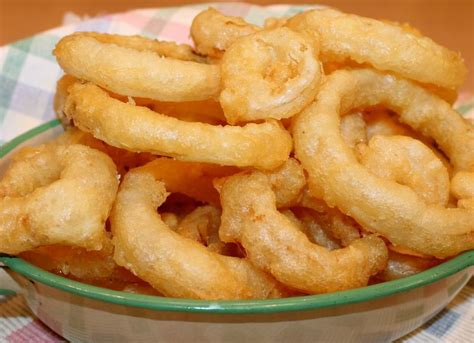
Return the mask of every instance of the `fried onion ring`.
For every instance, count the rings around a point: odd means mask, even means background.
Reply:
[[[287,159],[292,147],[291,135],[278,123],[273,121],[257,124],[251,123],[242,127],[236,126],[215,126],[203,123],[185,122],[153,112],[147,108],[131,105],[112,98],[104,91],[95,85],[89,83],[85,84],[77,83],[70,87],[64,111],[68,117],[72,119],[75,125],[82,130],[90,133],[95,137],[113,146],[137,152],[146,152],[173,157],[182,160],[230,165],[242,167],[251,166],[263,169],[271,169],[279,166]]]
[[[367,145],[363,144],[358,145],[358,155],[360,163],[366,167],[370,172],[379,177],[394,181],[402,185],[406,185],[412,189],[428,204],[438,204],[442,206],[446,206],[449,199],[450,186],[448,170],[431,149],[419,141],[409,137],[401,136],[373,136]]]
[[[388,238],[393,244],[407,247],[421,253],[437,257],[449,257],[474,247],[474,209],[448,208],[428,204],[408,187],[375,176],[359,164],[352,150],[344,141],[339,130],[339,113],[348,113],[351,109],[382,104],[398,113],[401,121],[427,136],[432,137],[447,156],[457,171],[465,171],[470,173],[474,171],[474,128],[445,102],[412,82],[371,70],[364,69],[349,71],[340,70],[330,75],[320,91],[317,101],[296,117],[293,128],[296,155],[309,175],[308,183],[313,196],[324,199],[330,206],[336,206],[343,212],[352,217],[367,230],[376,232]]]
[[[39,247],[33,250],[22,253],[20,256],[26,260],[48,271],[81,280],[86,281],[95,281],[103,279],[111,279],[118,271],[119,267],[113,260],[113,246],[110,240],[107,240],[102,249],[98,251],[88,251],[82,248],[55,245]]]
[[[309,209],[303,208],[296,208],[291,211],[287,210],[283,212],[288,218],[293,219],[293,221],[297,220],[299,222],[297,226],[299,227],[301,231],[305,233],[305,234],[311,242],[330,250],[341,248],[341,244],[337,240],[327,228],[326,223],[320,220],[315,211]],[[289,213],[293,214],[294,218],[288,215]]]
[[[64,145],[81,144],[102,152],[108,155],[114,162],[120,175],[124,175],[129,170],[143,165],[156,158],[155,156],[147,153],[136,153],[111,146],[102,141],[95,138],[89,133],[80,130],[74,127],[68,127],[64,133],[48,144],[60,144]]]
[[[190,30],[190,34],[195,44],[197,51],[203,55],[215,58],[220,58],[227,48],[236,40],[241,37],[249,35],[257,32],[261,29],[254,25],[248,23],[240,17],[227,16],[212,8],[210,8],[199,13],[193,20]]]
[[[179,161],[167,158],[159,158],[139,168],[134,169],[137,171],[145,171],[153,176],[158,180],[164,182],[167,190],[172,193],[181,193],[200,201],[217,205],[220,204],[219,195],[213,184],[214,179],[217,178],[232,175],[240,170],[234,167],[227,167],[204,163],[189,162]]]
[[[219,102],[211,99],[202,101],[168,102],[154,100],[146,98],[134,97],[136,98],[127,97],[112,93],[108,94],[113,97],[124,102],[134,103],[138,106],[144,106],[156,112],[185,121],[194,122],[200,122],[212,124],[225,124],[226,120],[223,111]],[[56,90],[54,101],[54,109],[57,117],[64,128],[71,126],[71,121],[64,115],[64,108],[68,92],[68,88],[79,80],[71,75],[65,74],[58,80]]]
[[[295,205],[302,194],[302,191],[306,184],[306,180],[303,169],[298,161],[294,158],[290,158],[280,167],[266,173],[272,186],[272,188],[275,193],[276,201],[277,208],[288,207]]]
[[[135,99],[136,104],[139,106],[145,106],[156,112],[185,121],[194,122],[200,122],[212,124],[225,124],[226,120],[222,109],[220,103],[214,100],[179,102],[166,102],[154,101],[150,102],[145,99]]]
[[[430,39],[401,26],[372,19],[344,13],[331,9],[316,9],[299,14],[289,19],[286,24],[290,28],[297,31],[312,30],[321,37],[321,52],[320,57],[323,62],[343,62],[351,60],[361,64],[367,63],[382,71],[389,71],[406,78],[420,82],[435,85],[450,90],[457,90],[464,81],[467,71],[463,60],[460,55],[449,50],[437,44]]]
[[[272,29],[281,27],[285,26],[287,21],[289,17],[269,17],[265,19],[264,24],[264,29]]]
[[[354,113],[348,114],[342,117],[340,126],[341,134],[347,144],[353,148],[354,148],[360,143],[366,143],[367,141],[366,124],[362,115],[362,113]]]
[[[221,212],[219,208],[209,205],[205,205],[197,208],[182,219],[175,231],[183,236],[199,242],[207,247],[208,250],[223,255],[231,256],[232,250],[236,250],[234,245],[223,243],[219,237],[219,232]]]
[[[297,160],[290,158],[280,167],[266,173],[266,176],[270,183],[275,196],[275,200],[277,208],[285,208],[295,205],[303,195],[302,193],[306,184],[306,181],[303,169]],[[226,242],[232,242],[235,236],[237,236],[241,226],[243,225],[244,215],[236,216],[232,222],[226,222],[226,230],[220,230],[219,234],[222,240]],[[225,182],[226,178],[214,180],[214,185],[220,194],[222,187]],[[241,207],[242,212],[246,210]]]
[[[0,182],[0,252],[16,254],[44,245],[58,244],[75,246],[93,250],[100,250],[106,240],[105,222],[109,214],[117,189],[118,182],[115,165],[109,157],[100,152],[81,145],[44,145],[34,148],[25,148],[15,157]]]
[[[364,113],[364,118],[366,122],[366,128],[367,140],[370,140],[373,136],[377,135],[390,136],[396,135],[403,136],[408,136],[417,139],[421,141],[425,141],[429,138],[423,136],[418,132],[414,131],[411,127],[405,124],[400,123],[396,118],[396,113],[392,116],[388,111],[384,110],[375,110]]]
[[[246,250],[249,258],[255,265],[272,274],[277,280],[294,289],[313,294],[324,293],[358,287],[366,285],[370,277],[384,269],[387,261],[387,249],[383,240],[373,235],[355,241],[346,248],[330,251],[318,245],[312,243],[285,215],[278,212],[276,206],[276,198],[267,176],[260,172],[255,172],[250,174],[241,173],[227,178],[221,190],[221,201],[223,209],[220,236],[225,241],[233,240],[241,243]],[[234,236],[230,238],[226,231],[229,225]],[[235,221],[242,223],[235,231]]]
[[[401,254],[391,250],[389,250],[389,258],[387,266],[384,271],[377,275],[376,274],[376,279],[382,281],[388,281],[395,280],[413,275],[438,265],[442,261],[431,258],[430,259],[407,255]]]
[[[262,299],[279,295],[278,284],[273,278],[256,268],[245,259],[225,256],[212,252],[193,240],[183,237],[166,226],[160,218],[156,210],[164,201],[167,195],[164,183],[158,181],[148,172],[131,171],[125,177],[122,183],[110,218],[114,237],[113,241],[115,248],[115,261],[149,283],[165,296],[200,299],[236,299],[255,298]]]
[[[219,98],[228,122],[232,123],[270,118],[279,119],[292,117],[314,100],[321,79],[322,69],[317,57],[318,52],[317,43],[308,36],[303,35],[284,27],[271,30],[265,30],[249,36],[238,39],[224,54],[221,64],[221,74],[223,88]]]
[[[359,67],[365,64],[369,64],[382,71],[389,71],[406,78],[419,82],[431,91],[452,102],[456,97],[456,91],[463,83],[467,74],[467,69],[459,53],[453,52],[437,44],[427,37],[421,35],[419,31],[403,24],[377,20],[344,13],[331,9],[315,9],[298,14],[292,17],[268,21],[265,25],[266,29],[278,28],[284,25],[296,31],[303,31],[312,30],[321,41],[321,52],[320,57],[323,63],[332,65],[355,64]],[[232,22],[233,17],[223,15],[213,9],[200,13],[202,19],[210,20],[208,25],[204,20],[199,20],[199,26],[215,29],[215,35],[206,35],[194,42],[198,45],[205,41],[206,48],[204,55],[209,54],[217,58],[240,37],[245,36],[258,32],[260,28],[250,24],[239,18],[235,26],[239,28],[229,35],[226,29],[226,21]]]
[[[66,74],[61,77],[57,82],[56,88],[56,92],[54,96],[54,102],[53,106],[56,116],[56,118],[60,121],[62,126],[66,129],[70,127],[72,123],[70,119],[66,117],[63,111],[68,93],[68,88],[72,85],[78,81],[75,77]]]
[[[458,199],[467,199],[474,198],[474,173],[470,172],[460,171],[452,178],[451,183],[451,191],[454,196]]]
[[[102,43],[115,45],[140,51],[148,51],[156,53],[161,57],[171,58],[184,61],[204,62],[202,57],[195,53],[192,47],[186,44],[178,44],[172,41],[163,41],[152,39],[137,35],[127,36],[115,34],[110,34],[94,32],[77,32],[73,35],[79,35],[82,37],[90,37]]]
[[[106,89],[121,95],[143,97],[163,101],[186,101],[205,100],[219,95],[220,89],[220,74],[219,67],[191,61],[184,61],[166,57],[162,57],[153,50],[147,49],[147,44],[137,44],[143,48],[137,49],[135,43],[130,43],[129,38],[133,41],[136,37],[107,36],[104,40],[102,35],[87,33],[78,33],[61,38],[55,49],[54,53],[59,64],[65,72],[78,78],[92,82]],[[155,41],[150,40],[149,45],[155,45]]]
[[[310,194],[308,187],[305,187],[298,201],[297,206],[299,206],[316,211],[321,226],[335,238],[338,239],[343,247],[347,246],[355,240],[361,237],[360,230],[360,226],[350,217],[345,215],[336,208],[330,208],[323,200],[314,198]]]

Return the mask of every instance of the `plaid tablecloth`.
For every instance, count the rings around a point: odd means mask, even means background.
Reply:
[[[122,34],[139,34],[165,40],[173,40],[184,43],[191,43],[189,36],[189,26],[194,16],[201,10],[207,8],[211,3],[185,7],[137,10],[119,14],[102,16],[51,30],[0,48],[0,145],[22,133],[53,118],[52,104],[56,81],[62,73],[51,53],[59,38],[75,31],[89,31],[110,32]],[[421,328],[400,340],[404,342],[466,342],[474,340],[474,284],[472,280],[446,309]],[[63,341],[38,320],[27,307],[21,295],[15,296],[0,296],[0,342],[52,342]],[[242,16],[256,24],[262,24],[264,19],[269,16],[287,16],[308,8],[304,6],[279,5],[263,7],[240,3],[220,3],[211,5],[227,14]],[[474,100],[465,96],[460,98],[457,106],[458,110],[474,118]],[[6,274],[0,270],[0,289],[11,284]]]

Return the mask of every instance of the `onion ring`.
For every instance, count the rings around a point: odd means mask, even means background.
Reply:
[[[333,250],[341,248],[341,244],[337,240],[327,228],[324,222],[322,224],[317,215],[315,215],[316,212],[312,210],[304,208],[296,208],[291,210],[282,211],[282,214],[285,214],[289,219],[298,220],[298,226],[302,232],[304,232],[310,241],[329,250]],[[294,218],[291,218],[290,213],[292,214]]]
[[[71,120],[64,115],[64,108],[66,100],[68,93],[68,88],[75,83],[78,82],[77,78],[66,74],[61,77],[57,82],[56,88],[56,92],[54,98],[54,102],[53,107],[57,118],[61,123],[62,127],[66,129],[72,126]]]
[[[186,237],[207,245],[209,237],[217,233],[220,225],[220,219],[221,211],[219,208],[209,205],[205,205],[197,208],[186,216],[180,222],[175,231],[184,237]]]
[[[185,61],[203,62],[204,61],[202,57],[195,53],[192,47],[186,44],[178,44],[172,41],[163,41],[152,39],[137,35],[126,36],[124,35],[100,33],[96,32],[77,32],[72,35],[79,35],[82,37],[90,37],[102,43],[115,45],[140,51],[149,51],[157,54],[161,57],[170,58]]]
[[[321,62],[344,62],[349,59],[361,64],[367,63],[382,71],[390,71],[403,77],[423,83],[432,84],[450,90],[457,90],[464,81],[467,71],[461,56],[437,44],[430,39],[398,25],[382,22],[377,20],[344,13],[330,9],[318,9],[305,12],[288,19],[286,26],[297,31],[312,30],[321,37]]]
[[[219,237],[219,232],[221,211],[219,208],[209,205],[205,205],[197,208],[182,219],[175,231],[184,237],[186,237],[201,243],[206,246],[208,250],[223,255],[232,256],[236,246],[222,242]]]
[[[108,94],[113,97],[124,102],[134,103],[138,106],[144,106],[156,112],[182,120],[190,122],[200,122],[212,124],[225,124],[226,120],[223,111],[219,102],[211,99],[202,101],[168,102],[154,100],[146,98],[134,97],[136,98],[127,97],[112,93]],[[64,128],[70,127],[73,123],[64,115],[64,108],[68,92],[68,88],[79,80],[71,75],[65,74],[58,80],[56,90],[54,101],[54,109],[57,117]]]
[[[181,236],[167,227],[160,218],[156,210],[164,201],[167,195],[164,183],[155,180],[153,176],[146,172],[131,171],[125,177],[122,183],[110,218],[114,237],[113,241],[115,248],[115,261],[149,283],[165,296],[200,299],[226,299],[265,298],[279,295],[278,284],[269,276],[257,269],[244,259],[220,255],[210,251],[195,241]]]
[[[145,106],[156,112],[179,119],[184,121],[209,123],[214,125],[219,124],[225,124],[226,120],[222,109],[220,103],[214,100],[179,102],[172,102],[146,101],[150,99],[135,99],[134,99],[138,106]]]
[[[82,248],[55,245],[51,246],[44,246],[22,253],[20,257],[37,266],[48,271],[88,282],[106,279],[113,279],[116,274],[128,274],[129,272],[124,270],[113,261],[113,245],[109,239],[100,251],[88,251]]]
[[[383,281],[388,281],[395,280],[413,275],[435,266],[441,262],[440,260],[423,258],[419,257],[406,255],[402,254],[389,250],[389,257],[387,266],[384,271],[374,277],[378,280]]]
[[[442,162],[433,152],[431,149],[419,141],[409,137],[401,136],[373,136],[367,145],[363,144],[358,145],[358,159],[361,164],[367,168],[370,172],[379,177],[394,181],[402,185],[406,185],[412,189],[428,204],[438,204],[445,207],[448,203],[450,188],[449,176],[448,171]]]
[[[373,136],[377,135],[390,136],[396,135],[403,136],[408,136],[427,143],[428,137],[423,137],[420,133],[415,131],[409,126],[405,124],[400,123],[396,118],[396,113],[392,116],[389,112],[385,110],[375,109],[376,110],[365,112],[364,114],[364,118],[366,122],[366,128],[367,140],[370,140]]]
[[[320,91],[317,101],[296,117],[293,128],[296,155],[309,175],[308,184],[313,196],[324,199],[330,206],[336,206],[343,212],[352,217],[367,230],[376,232],[388,238],[393,244],[407,247],[421,253],[438,257],[449,257],[474,247],[474,209],[448,208],[427,204],[413,191],[407,187],[376,177],[359,164],[352,150],[344,142],[339,131],[339,113],[346,113],[353,109],[382,103],[390,109],[398,112],[401,121],[427,136],[432,137],[450,160],[456,171],[474,172],[474,130],[470,124],[456,113],[448,104],[412,82],[371,70],[364,69],[349,71],[340,70],[330,75]]]
[[[214,178],[217,178],[232,175],[240,170],[234,167],[227,167],[204,163],[187,162],[174,160],[167,158],[158,158],[135,170],[138,171],[145,171],[155,177],[155,179],[164,182],[167,190],[172,193],[181,193],[200,201],[217,205],[220,203],[219,194],[213,185]]]
[[[266,173],[266,176],[270,183],[275,196],[275,200],[277,208],[285,208],[296,205],[301,197],[302,197],[306,181],[303,169],[297,160],[290,158],[280,167]],[[240,213],[240,215],[233,216],[236,217],[231,221],[227,222],[225,230],[220,230],[219,234],[221,239],[225,242],[232,242],[244,224],[245,212],[247,209],[237,204],[239,206],[232,209],[233,213]],[[214,184],[217,190],[221,193],[223,185],[226,181],[226,178],[214,180]],[[222,202],[222,194],[221,196],[221,204]]]
[[[375,135],[390,136],[399,135],[413,138],[425,144],[436,156],[444,165],[450,176],[452,172],[452,167],[446,158],[434,145],[433,139],[425,136],[414,130],[409,126],[398,121],[395,114],[385,109],[376,107],[362,112],[357,112],[344,115],[341,119],[341,123],[340,127],[342,135],[348,145],[354,148],[360,143],[366,143],[372,139]],[[356,153],[359,152],[360,149],[356,149]]]
[[[154,51],[146,49],[147,45],[143,44],[143,49],[137,50],[134,43],[121,44],[128,41],[128,37],[114,36],[104,40],[114,43],[104,43],[102,39],[88,33],[78,33],[61,38],[55,49],[54,53],[59,64],[65,72],[79,79],[90,81],[106,89],[121,95],[143,97],[163,101],[186,101],[205,100],[219,95],[220,89],[220,76],[219,67],[191,61],[184,61],[166,57],[162,57]],[[150,45],[156,44],[151,39]]]
[[[279,119],[288,118],[299,112],[315,98],[321,80],[322,68],[317,58],[318,50],[318,44],[308,37],[283,27],[272,30],[265,30],[237,40],[224,54],[221,64],[221,75],[223,88],[219,99],[228,122],[232,123],[270,118]]]
[[[236,241],[241,243],[247,251],[248,257],[255,265],[270,273],[280,282],[294,289],[313,294],[318,293],[324,293],[358,287],[366,285],[370,277],[385,268],[387,257],[387,249],[383,240],[373,235],[354,241],[349,247],[331,251],[310,242],[306,236],[284,215],[278,212],[276,206],[275,196],[267,176],[260,172],[256,172],[249,174],[238,174],[227,178],[221,190],[221,201],[223,209],[220,236],[225,241]],[[234,237],[230,237],[227,230],[230,225]],[[235,231],[235,221],[243,222]]]
[[[264,20],[264,29],[272,29],[281,27],[285,26],[289,17],[269,17]]]
[[[213,8],[210,8],[199,13],[193,20],[190,30],[190,34],[195,44],[197,51],[202,55],[216,58],[220,58],[225,50],[236,40],[241,37],[249,35],[257,32],[261,29],[254,25],[248,23],[240,17],[227,16],[222,14]]]
[[[454,175],[451,181],[451,191],[454,196],[458,199],[467,199],[474,198],[474,173],[470,172],[460,171]]]
[[[347,246],[355,240],[361,237],[360,226],[350,217],[345,215],[336,208],[330,208],[323,200],[314,198],[310,194],[308,187],[305,187],[296,205],[313,210],[318,214],[320,224],[335,238],[338,239],[343,247]]]
[[[162,212],[160,215],[160,216],[162,220],[168,227],[174,231],[177,229],[180,221],[180,217],[176,214],[172,212]]]
[[[109,214],[117,189],[118,182],[115,167],[111,159],[103,153],[81,145],[64,146],[60,145],[45,145],[35,148],[26,148],[15,157],[0,182],[0,252],[16,254],[44,245],[58,244],[75,246],[93,250],[100,250],[106,240],[105,222]]]
[[[265,25],[266,29],[277,28],[283,25],[300,32],[310,30],[321,40],[321,51],[320,58],[324,64],[337,65],[335,69],[340,69],[341,65],[355,63],[359,67],[365,64],[370,64],[379,70],[392,72],[403,77],[419,82],[432,92],[451,102],[457,97],[456,91],[463,83],[467,74],[467,70],[463,60],[459,54],[451,51],[437,44],[427,37],[421,35],[419,31],[405,24],[377,20],[344,13],[331,9],[318,9],[303,12],[292,17],[275,20],[269,20]],[[238,23],[238,34],[227,34],[225,22],[234,18],[225,16],[211,8],[206,15],[202,12],[202,17],[209,21],[208,30],[211,26],[216,34],[203,36],[201,40],[206,42],[207,49],[204,54],[219,51],[213,57],[218,57],[240,37],[256,33],[260,28],[250,24],[239,18]],[[200,26],[207,26],[204,21],[200,19]],[[216,47],[221,41],[225,41],[217,50]],[[210,18],[222,18],[219,20],[210,20]],[[374,46],[380,46],[374,50]]]
[[[366,124],[362,115],[362,114],[357,112],[345,115],[341,118],[341,122],[340,126],[341,134],[345,141],[350,147],[354,148],[360,143],[366,143],[367,141]]]
[[[92,84],[81,84],[77,83],[69,88],[69,93],[64,111],[68,117],[72,119],[76,126],[113,146],[137,152],[145,152],[174,157],[180,160],[214,163],[224,165],[232,165],[242,167],[251,166],[264,169],[271,169],[279,166],[287,159],[292,147],[291,135],[278,122],[270,121],[259,124],[250,123],[243,127],[235,126],[214,126],[209,124],[184,122],[167,116],[161,115],[146,108],[131,105],[112,98],[103,90]]]
[[[266,174],[272,186],[272,188],[275,193],[276,201],[276,205],[278,208],[294,206],[302,195],[302,191],[306,184],[306,178],[303,169],[298,161],[293,158],[289,158],[283,165],[278,168],[268,172]]]
[[[48,144],[59,144],[66,145],[79,144],[87,146],[93,149],[98,150],[108,155],[116,165],[119,175],[123,175],[129,170],[143,165],[156,158],[155,156],[147,153],[136,153],[114,147],[109,145],[102,141],[95,138],[90,134],[82,131],[74,127],[68,127],[64,133]]]

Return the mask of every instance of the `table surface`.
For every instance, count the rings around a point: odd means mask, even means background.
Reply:
[[[258,0],[249,2],[263,5],[274,3],[321,3],[338,8],[344,11],[366,16],[410,23],[437,42],[455,51],[460,51],[465,60],[470,72],[463,89],[474,92],[474,22],[474,0],[385,0],[382,7],[379,0],[355,0],[274,1]],[[184,4],[206,2],[208,1],[169,0],[35,0],[0,0],[0,46],[44,30],[59,26],[65,13],[69,11],[82,15],[88,15],[95,16],[100,14],[120,12],[135,8],[173,6]]]

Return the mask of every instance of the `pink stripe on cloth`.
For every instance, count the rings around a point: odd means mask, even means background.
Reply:
[[[463,92],[459,94],[455,104],[457,104],[461,105],[463,103],[467,103],[465,102],[472,101],[474,98],[474,94],[470,92]],[[453,106],[456,107],[456,106],[457,105]]]
[[[122,14],[120,14],[114,15],[113,20],[116,21],[124,22],[138,28],[142,28],[150,19],[149,17],[142,15],[136,11],[132,11],[130,12],[126,12]]]
[[[167,40],[176,41],[182,43],[192,44],[192,39],[191,41],[189,30],[189,26],[177,23],[169,22],[163,28],[160,34],[160,38]]]
[[[216,6],[208,6],[210,7],[214,7],[224,14],[232,16],[245,17],[249,12],[252,7],[260,7],[245,3],[240,3],[222,4],[218,3],[220,4],[213,4]]]
[[[13,332],[8,336],[6,337],[5,341],[9,343],[22,343],[26,342],[37,343],[49,343],[64,342],[64,339],[57,335],[41,322],[38,320],[34,320],[29,323],[21,328]]]

